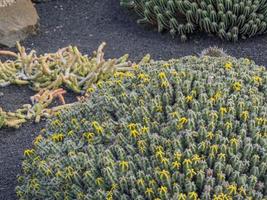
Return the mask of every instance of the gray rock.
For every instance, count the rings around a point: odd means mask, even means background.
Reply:
[[[36,10],[31,1],[32,0],[17,0],[17,1],[13,3],[8,6],[2,7],[0,7],[0,44],[10,47],[11,47],[15,46],[16,42],[25,39],[28,35],[36,32],[36,27],[38,23],[39,18]]]

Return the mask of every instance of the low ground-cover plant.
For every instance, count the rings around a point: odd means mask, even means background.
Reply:
[[[47,126],[35,140],[33,149],[24,150],[25,157],[22,174],[18,178],[17,196],[21,199],[118,199],[122,200],[137,199],[177,199],[181,200],[212,199],[218,200],[243,199],[267,199],[266,185],[267,155],[266,151],[267,139],[267,72],[264,67],[256,65],[248,59],[237,59],[230,57],[210,57],[204,56],[200,58],[191,56],[175,60],[154,62],[144,65],[134,65],[135,71],[123,73],[117,72],[109,81],[97,83],[97,88],[91,95],[90,99],[84,103],[79,103],[71,108],[57,113],[55,117],[49,121]]]
[[[20,44],[17,44],[18,53],[7,51],[0,51],[0,55],[11,56],[15,58],[14,60],[8,60],[4,62],[0,62],[0,88],[13,84],[18,85],[27,85],[33,90],[38,93],[31,98],[31,104],[25,104],[14,112],[5,111],[0,107],[0,127],[7,127],[18,128],[27,121],[32,119],[36,122],[39,122],[42,117],[50,117],[54,111],[62,108],[63,106],[51,109],[49,106],[58,97],[63,105],[65,103],[63,95],[67,92],[61,88],[66,88],[80,95],[86,95],[94,86],[99,80],[104,80],[117,71],[126,71],[131,70],[132,63],[128,60],[128,56],[127,54],[119,58],[104,60],[104,50],[106,43],[102,43],[92,56],[84,55],[74,46],[70,46],[60,49],[54,53],[47,53],[43,55],[37,55],[33,49],[29,54]]]
[[[253,35],[265,33],[267,29],[267,4],[266,0],[255,0],[257,1],[248,0],[191,0],[120,0],[122,5],[135,10],[142,18],[137,22],[142,23],[147,23],[157,25],[160,32],[164,30],[169,30],[172,35],[179,34],[182,40],[186,40],[189,33],[193,33],[194,31],[199,30],[218,35],[220,38],[233,41],[237,41],[241,37],[245,38],[255,36]]]

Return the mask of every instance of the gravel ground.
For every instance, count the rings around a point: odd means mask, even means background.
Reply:
[[[181,43],[178,37],[174,39],[168,34],[158,34],[155,28],[149,27],[143,27],[135,23],[137,18],[134,13],[130,13],[123,9],[119,5],[119,0],[56,0],[36,5],[41,19],[40,33],[36,36],[32,36],[22,43],[28,50],[32,49],[36,49],[38,53],[53,52],[60,48],[70,44],[77,45],[82,52],[90,54],[102,41],[106,41],[108,45],[106,49],[106,57],[118,57],[129,52],[131,60],[138,61],[145,53],[150,53],[154,59],[165,59],[200,53],[202,50],[210,46],[217,46],[223,48],[231,55],[238,57],[245,57],[253,59],[259,64],[267,65],[267,35],[254,38],[236,43],[224,42],[214,37],[199,33],[192,35],[189,41]],[[17,198],[14,189],[16,185],[16,175],[20,172],[23,150],[30,147],[34,138],[40,129],[44,126],[44,122],[37,125],[30,122],[26,124],[18,130],[8,129],[0,129],[0,200],[12,200]],[[24,103],[29,103],[29,97],[35,94],[26,87],[11,86],[6,88],[0,88],[0,92],[4,92],[4,96],[0,97],[0,106],[7,110],[13,111]],[[71,102],[75,99],[73,94],[67,95],[67,102]]]

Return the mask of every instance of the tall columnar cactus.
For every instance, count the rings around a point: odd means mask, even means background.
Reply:
[[[244,199],[253,199],[262,200],[267,198],[267,155],[266,151],[267,141],[267,72],[264,67],[258,66],[248,59],[235,59],[231,57],[209,57],[205,56],[200,58],[196,57],[187,57],[166,62],[160,61],[140,66],[134,65],[135,71],[126,73],[118,72],[108,81],[98,83],[98,88],[92,92],[91,97],[87,102],[78,104],[71,108],[56,114],[39,136],[35,139],[33,149],[28,149],[24,151],[25,156],[22,175],[18,179],[17,195],[21,199],[113,199],[124,200],[135,199],[142,200],[149,199],[158,200],[177,199],[182,200],[211,199],[217,200]]]
[[[166,29],[168,29],[172,35],[179,34],[182,40],[186,40],[188,34],[193,32],[194,30],[199,29],[208,33],[213,33],[224,39],[228,40],[237,41],[239,37],[251,37],[257,34],[265,33],[267,29],[267,0],[121,0],[121,5],[134,9],[142,18],[137,22],[142,23],[148,23],[157,25],[159,31]]]

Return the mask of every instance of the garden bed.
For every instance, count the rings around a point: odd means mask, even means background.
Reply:
[[[145,53],[150,53],[154,59],[166,59],[195,54],[200,53],[202,49],[212,46],[217,46],[223,48],[231,55],[238,57],[247,57],[253,59],[258,64],[266,65],[267,61],[267,35],[263,36],[259,36],[245,41],[241,40],[237,43],[224,42],[215,37],[208,37],[204,34],[200,33],[192,35],[187,42],[182,43],[178,37],[173,40],[169,34],[158,34],[156,29],[150,27],[142,28],[134,22],[137,18],[134,13],[130,14],[124,9],[120,7],[118,0],[104,0],[100,1],[92,0],[80,0],[78,4],[70,0],[56,0],[37,5],[37,9],[39,13],[41,21],[40,31],[39,35],[28,38],[23,44],[28,50],[32,49],[36,49],[38,53],[53,52],[60,48],[70,44],[77,45],[82,52],[90,54],[103,41],[107,42],[106,57],[118,57],[126,53],[130,53],[130,59],[135,61],[143,57]],[[16,176],[20,171],[21,159],[23,155],[23,150],[30,147],[35,136],[44,125],[44,123],[37,124],[27,123],[17,130],[9,129],[0,129],[0,199],[7,200],[17,199],[14,190],[16,184]],[[0,96],[0,105],[4,108],[13,111],[21,105],[28,102],[30,96],[35,94],[26,87],[21,88],[13,86],[0,89],[4,96]],[[70,94],[67,98],[67,102],[74,102],[74,95]]]

